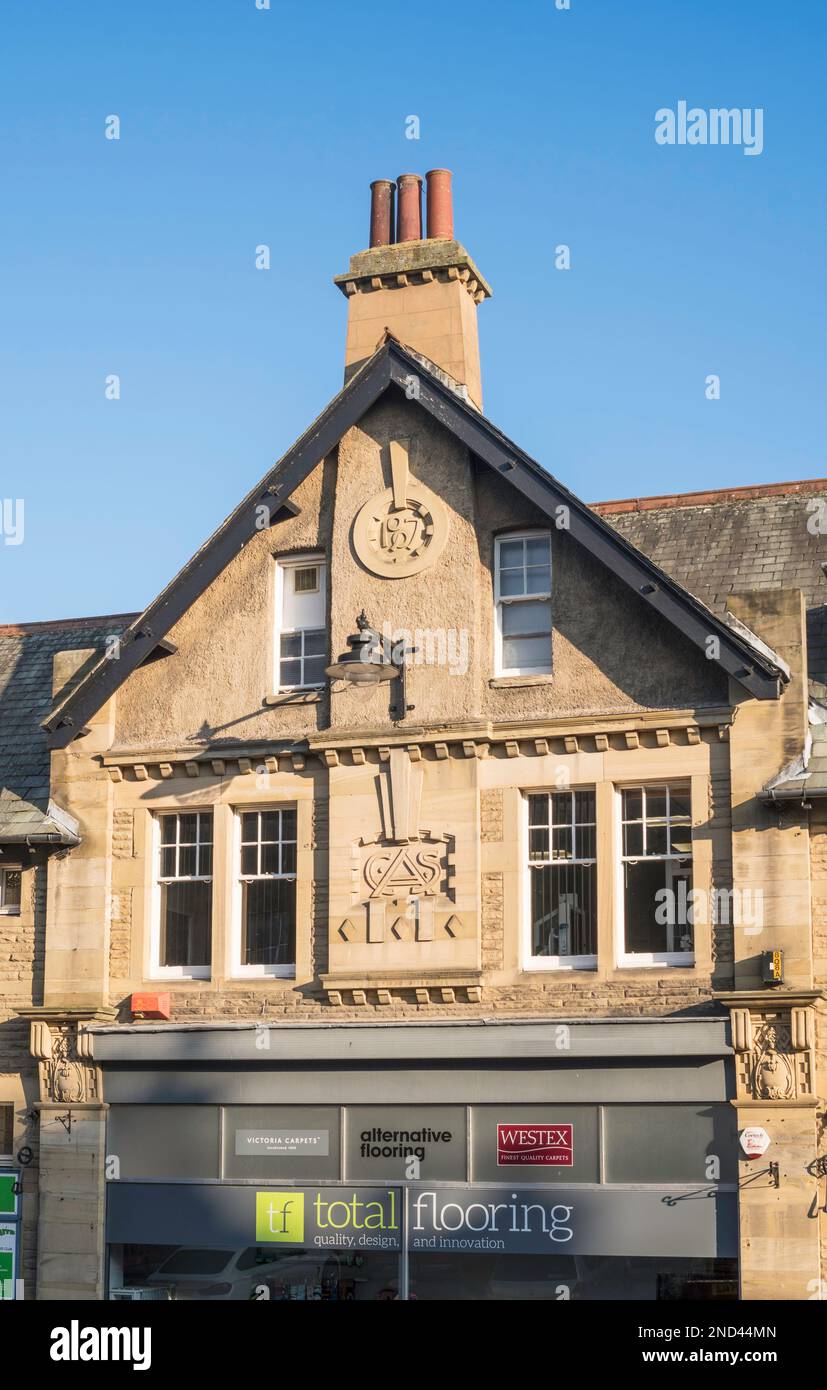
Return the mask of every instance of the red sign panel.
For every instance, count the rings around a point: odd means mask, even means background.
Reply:
[[[497,1166],[558,1166],[571,1167],[573,1163],[573,1124],[537,1125],[497,1124]]]

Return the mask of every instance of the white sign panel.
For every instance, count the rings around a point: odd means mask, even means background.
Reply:
[[[770,1136],[763,1127],[747,1127],[740,1133],[740,1141],[744,1154],[749,1157],[760,1157],[770,1145]]]

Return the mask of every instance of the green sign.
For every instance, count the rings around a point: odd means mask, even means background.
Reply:
[[[0,1172],[0,1214],[7,1215],[15,1215],[17,1211],[17,1195],[16,1188],[18,1180],[18,1173]]]

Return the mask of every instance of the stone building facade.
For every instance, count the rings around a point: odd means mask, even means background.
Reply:
[[[251,1297],[243,1254],[275,1271],[265,1296],[286,1297],[275,1254],[312,1262],[312,1243],[244,1224],[254,1197],[318,1203],[373,1193],[394,1233],[359,1283],[337,1245],[336,1271],[303,1273],[305,1285],[357,1296],[482,1297],[614,1297],[631,1286],[642,1297],[820,1298],[824,1256],[825,800],[820,755],[825,693],[824,482],[586,506],[484,417],[475,315],[492,291],[453,232],[444,170],[432,172],[429,236],[417,221],[419,182],[401,184],[397,240],[384,184],[375,185],[371,244],[336,281],[348,304],[346,387],[157,599],[139,616],[6,629],[0,841],[9,899],[0,922],[0,1108],[5,1105],[11,1270],[24,1297],[95,1298],[157,1286],[184,1296]],[[439,1227],[416,1224],[438,1197],[465,1213],[512,1182],[514,1167],[569,1265],[538,1270],[529,1233],[471,1246],[465,1265],[439,1265]],[[365,1132],[429,1134],[422,1153],[373,1154]],[[228,1262],[209,1286],[174,1269],[218,1243]],[[307,1161],[283,1146],[293,1129],[321,1149]],[[763,1129],[770,1146],[747,1157],[738,1135]],[[521,1150],[538,1128],[557,1155]]]

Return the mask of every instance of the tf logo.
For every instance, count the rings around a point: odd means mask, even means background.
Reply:
[[[260,1192],[256,1194],[256,1237],[259,1242],[271,1242],[302,1243],[304,1239],[304,1193],[292,1191],[290,1192]]]

